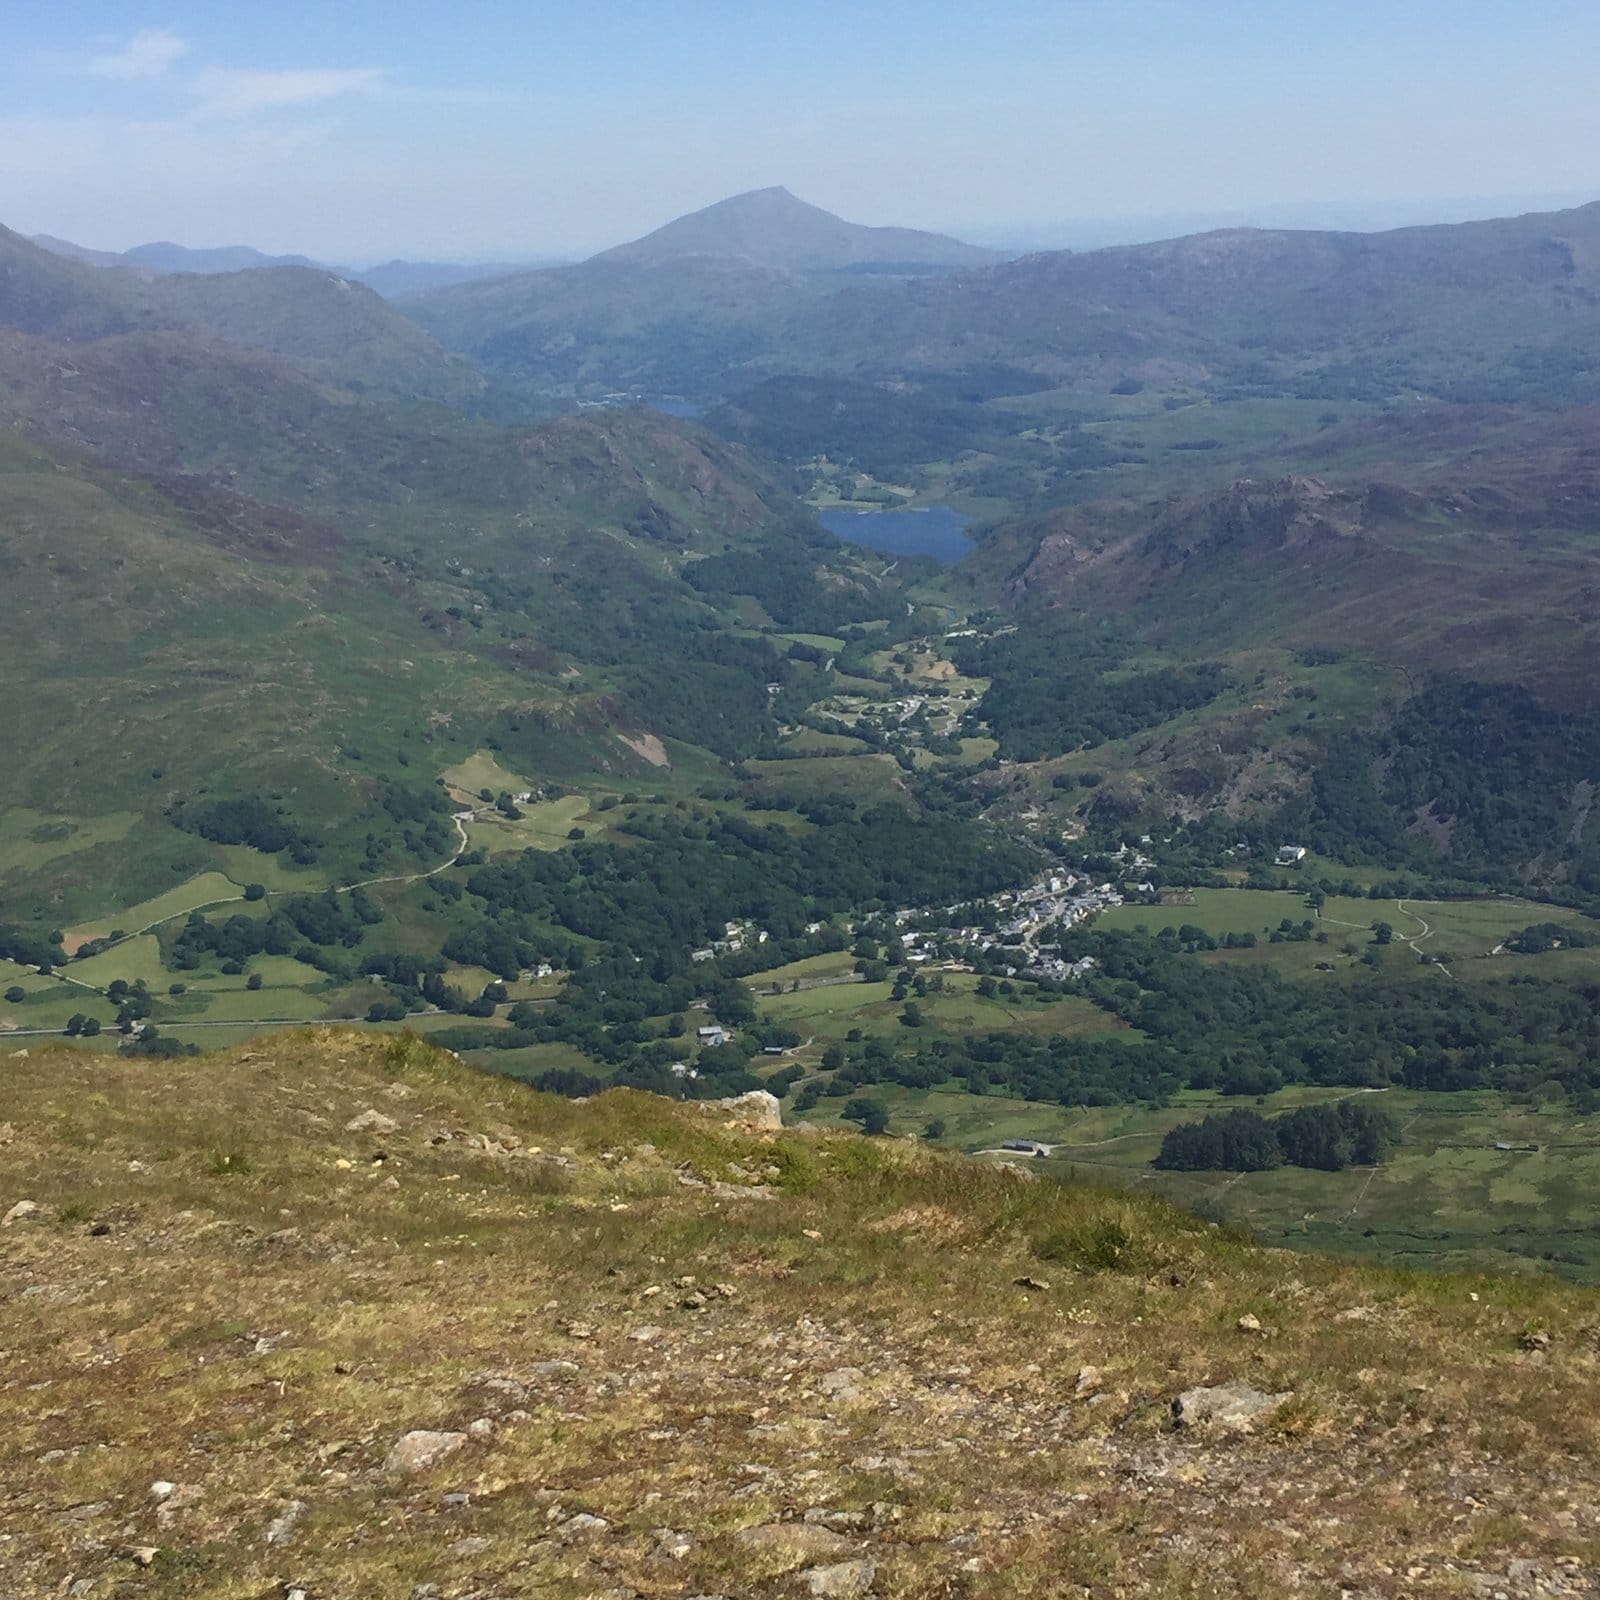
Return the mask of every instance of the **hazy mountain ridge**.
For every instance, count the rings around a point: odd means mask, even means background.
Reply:
[[[801,308],[858,280],[852,273],[877,268],[897,281],[1000,261],[1002,254],[931,233],[850,224],[775,187],[730,198],[580,264],[502,277],[486,285],[462,285],[408,299],[405,309],[449,347],[463,351],[508,380],[529,382],[534,390],[587,393],[609,389],[700,394],[724,390],[733,371],[763,372],[786,360],[788,329]]]
[[[730,259],[791,272],[833,272],[861,266],[944,269],[985,265],[1002,259],[1002,253],[938,234],[911,229],[854,224],[798,199],[783,187],[772,187],[733,196],[676,219],[640,239],[603,251],[592,260],[652,264],[696,256]]]
[[[52,253],[98,266],[128,266],[152,273],[222,274],[282,266],[299,266],[327,271],[368,286],[387,300],[463,282],[478,281],[524,271],[543,263],[468,263],[397,259],[362,268],[331,265],[300,255],[272,255],[248,246],[196,248],[165,242],[145,244],[120,252],[91,249],[51,235],[31,235],[29,241]]]
[[[241,272],[153,276],[123,267],[97,267],[52,254],[9,231],[0,228],[0,326],[66,343],[165,329],[280,356],[329,381],[407,398],[465,403],[482,393],[482,378],[463,361],[444,352],[427,335],[370,290],[320,269],[277,267]]]
[[[1564,212],[1364,234],[1235,229],[1156,243],[1080,253],[1052,252],[908,280],[861,282],[833,276],[822,286],[742,277],[713,257],[673,252],[660,258],[680,270],[666,281],[645,270],[653,256],[611,252],[554,280],[535,274],[419,298],[407,308],[447,343],[539,388],[671,388],[687,374],[699,392],[720,398],[770,373],[952,372],[978,364],[1011,365],[1064,386],[1100,390],[1176,366],[1216,393],[1272,384],[1305,394],[1376,396],[1411,390],[1461,399],[1534,397],[1555,382],[1581,389],[1600,340],[1600,207],[1599,203]],[[569,353],[574,332],[582,346],[581,360]]]

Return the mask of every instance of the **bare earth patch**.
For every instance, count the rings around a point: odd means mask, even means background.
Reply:
[[[617,736],[620,742],[629,748],[651,765],[659,768],[670,769],[671,763],[662,741],[658,736],[648,733],[631,736],[619,733]]]

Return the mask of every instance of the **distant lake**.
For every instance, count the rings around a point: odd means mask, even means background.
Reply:
[[[926,508],[863,512],[839,509],[820,510],[817,514],[822,525],[839,539],[898,555],[929,555],[947,566],[956,563],[974,547],[965,530],[973,520],[943,505]]]

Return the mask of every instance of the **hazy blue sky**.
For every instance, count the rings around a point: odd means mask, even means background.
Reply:
[[[110,248],[163,237],[197,245],[240,241],[331,257],[571,252],[611,244],[734,191],[777,183],[853,219],[988,233],[1082,218],[1249,212],[1275,202],[1434,203],[1462,197],[1600,194],[1600,3],[1583,0],[879,0],[465,0],[449,5],[388,0],[19,4],[8,6],[0,66],[0,223]]]

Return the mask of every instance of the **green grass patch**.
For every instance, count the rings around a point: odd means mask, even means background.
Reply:
[[[120,929],[131,933],[177,918],[203,906],[242,898],[242,886],[220,872],[214,871],[197,875],[166,892],[119,912],[81,924],[68,931],[69,941],[83,942],[107,937],[113,930]]]

